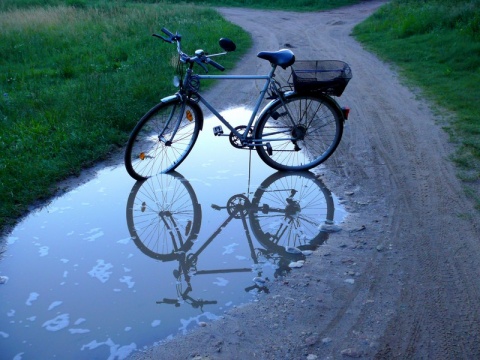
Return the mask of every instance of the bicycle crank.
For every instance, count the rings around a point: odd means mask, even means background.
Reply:
[[[240,149],[246,147],[246,144],[243,143],[241,138],[234,134],[236,133],[231,132],[229,136],[229,139],[232,146]],[[242,135],[244,135],[247,130],[247,126],[243,125],[235,127],[235,130],[241,134]],[[253,132],[253,128],[249,128],[247,136],[251,136]]]

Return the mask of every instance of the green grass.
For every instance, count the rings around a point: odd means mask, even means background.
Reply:
[[[393,0],[378,11],[366,21],[354,28],[354,36],[383,58],[398,65],[403,73],[413,84],[422,88],[424,93],[438,105],[438,110],[454,115],[445,128],[451,136],[452,141],[458,144],[453,160],[458,165],[459,177],[463,180],[469,194],[475,199],[480,210],[480,134],[480,44],[480,0],[461,1],[449,0],[426,0],[422,1],[404,0]]]
[[[193,46],[214,51],[219,50],[218,39],[225,35],[235,39],[240,53],[221,59],[227,69],[232,67],[234,59],[251,45],[249,36],[234,25],[226,22],[212,9],[189,5],[109,3],[104,5],[82,7],[60,6],[8,10],[0,13],[0,126],[0,227],[11,224],[35,202],[49,197],[55,192],[57,181],[79,173],[81,169],[105,158],[111,152],[123,146],[139,117],[164,96],[174,92],[172,81],[176,48],[150,36],[164,26],[183,34],[186,51],[193,52]]]
[[[302,11],[314,11],[331,9],[358,3],[362,0],[278,0],[274,1],[268,0],[184,0],[183,4],[191,4],[205,6],[243,7],[262,9],[272,9]],[[163,1],[159,0],[115,0],[111,1],[107,0],[3,0],[0,3],[0,11],[10,9],[44,6],[56,6],[61,5],[74,6],[80,8],[84,8],[101,4],[118,4],[130,2],[135,3],[158,3]]]

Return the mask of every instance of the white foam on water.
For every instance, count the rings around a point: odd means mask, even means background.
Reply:
[[[223,287],[224,287],[230,282],[226,279],[221,277],[216,277],[217,281],[215,282],[213,282],[213,284]]]
[[[125,244],[125,245],[128,244],[131,240],[132,238],[130,237],[126,238],[116,241],[118,242],[116,243]]]
[[[188,327],[192,324],[196,324],[198,325],[201,321],[202,323],[202,317],[204,317],[208,320],[216,320],[220,318],[220,317],[212,313],[208,312],[205,312],[195,317],[191,317],[188,319],[180,319],[180,321],[182,325],[179,329],[185,335],[188,331]]]
[[[223,247],[225,250],[222,254],[222,255],[231,254],[234,252],[236,247],[240,245],[236,243],[231,243],[233,244],[227,245]]]
[[[134,280],[133,282],[131,276],[124,276],[118,280],[121,282],[124,283],[129,287],[127,288],[133,288],[133,287],[135,284]]]
[[[156,327],[160,325],[161,324],[161,320],[156,320],[152,321],[151,325],[152,327]]]
[[[11,245],[15,243],[19,238],[17,237],[8,237],[7,240],[7,245]]]
[[[94,241],[104,235],[104,233],[100,228],[96,228],[91,230],[86,234],[92,234],[92,235],[85,237],[84,240],[86,240],[90,242]]]
[[[74,326],[75,324],[76,326],[86,321],[86,319],[84,318],[80,318],[78,319],[74,322]]]
[[[93,350],[101,346],[106,346],[110,348],[108,360],[123,360],[127,358],[137,348],[135,343],[131,343],[130,345],[121,346],[115,343],[109,338],[104,342],[99,342],[95,340],[87,344],[83,345],[81,349],[82,351],[86,349],[89,350]]]
[[[68,327],[69,323],[69,314],[65,313],[66,314],[61,314],[54,318],[45,322],[42,326],[46,328],[46,330],[54,332],[64,329],[64,328]]]
[[[105,261],[101,259],[97,260],[97,265],[92,268],[88,273],[90,276],[96,278],[103,283],[104,283],[109,280],[109,278],[112,273],[112,272],[107,271],[114,267],[113,266],[113,265],[109,263],[105,263]]]
[[[58,306],[59,306],[64,302],[60,301],[55,301],[51,303],[48,309],[49,311],[53,309]]]
[[[40,258],[41,257],[47,256],[49,251],[49,247],[47,246],[41,246],[39,249]]]
[[[35,292],[33,292],[29,294],[29,298],[27,299],[26,304],[27,306],[31,306],[33,302],[37,300],[39,296],[39,294]]]

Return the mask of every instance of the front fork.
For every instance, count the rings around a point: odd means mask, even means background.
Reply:
[[[185,111],[186,106],[186,102],[181,100],[182,96],[178,93],[175,98],[180,99],[180,102],[173,105],[167,121],[166,122],[164,127],[161,132],[158,136],[159,141],[164,143],[166,147],[167,146],[171,146],[174,138],[180,126],[182,119],[182,117]],[[175,120],[175,113],[179,106],[181,111],[178,113],[177,121],[174,123],[174,127],[169,140],[168,140],[163,136],[169,127],[170,123]]]

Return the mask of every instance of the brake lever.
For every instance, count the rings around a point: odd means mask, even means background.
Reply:
[[[174,42],[170,39],[168,39],[160,35],[154,33],[153,35],[152,33],[152,36],[157,37],[161,39],[166,42],[171,43],[172,43]]]
[[[205,73],[208,73],[208,68],[203,62],[201,58],[196,57],[194,61],[204,69]]]

